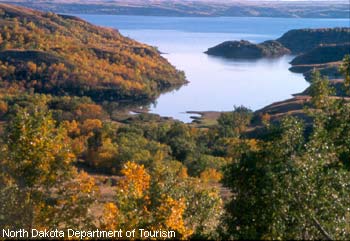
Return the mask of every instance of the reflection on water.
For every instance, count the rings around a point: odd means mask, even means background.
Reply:
[[[203,53],[207,49],[224,41],[245,39],[254,42],[260,42],[270,39],[276,39],[290,29],[349,26],[349,19],[308,19],[264,18],[194,18],[129,16],[91,15],[77,15],[95,24],[118,28],[122,34],[137,40],[157,47],[171,63],[179,69],[184,71],[190,83],[178,90],[163,94],[157,99],[156,104],[151,106],[151,112],[172,117],[188,122],[190,118],[186,111],[227,111],[232,110],[234,105],[243,105],[256,110],[274,102],[290,98],[292,94],[303,91],[308,85],[302,75],[289,72],[289,62],[293,57],[288,56],[272,60],[244,61],[235,61],[209,56]]]
[[[123,34],[158,47],[171,64],[184,71],[190,83],[177,90],[161,95],[157,100],[155,104],[150,106],[150,112],[165,116],[169,116],[187,122],[192,121],[187,111],[228,111],[233,110],[234,106],[243,105],[255,110],[277,101],[290,98],[292,94],[303,91],[308,85],[302,75],[292,73],[288,70],[290,66],[291,56],[287,56],[277,59],[268,59],[248,61],[236,61],[205,55],[204,51],[217,44],[230,39],[245,39],[254,42],[259,42],[278,37],[268,33],[259,35],[248,33],[210,33],[184,32],[172,30],[122,30]]]
[[[151,112],[166,116],[173,116],[184,121],[189,121],[189,115],[183,113],[187,111],[228,111],[233,109],[234,105],[243,105],[256,110],[274,102],[289,98],[291,94],[299,92],[305,89],[308,85],[301,75],[292,73],[288,69],[290,65],[287,63],[293,58],[288,56],[273,60],[243,61],[232,61],[221,58],[211,57],[201,53],[181,54],[167,54],[169,61],[179,68],[184,70],[191,83],[183,87],[179,90],[164,94],[158,99],[156,104],[151,107]]]

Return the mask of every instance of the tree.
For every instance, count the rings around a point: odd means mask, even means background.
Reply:
[[[330,85],[329,80],[325,77],[321,77],[320,72],[314,70],[312,74],[312,80],[311,84],[310,89],[311,102],[315,108],[320,109],[324,108],[329,107],[332,102],[332,99],[328,97],[334,94],[334,90]]]
[[[350,217],[348,209],[350,205],[350,173],[341,160],[344,149],[349,143],[338,143],[339,133],[343,133],[345,137],[349,136],[348,117],[341,121],[339,114],[329,115],[328,111],[323,115],[316,115],[313,125],[313,132],[305,141],[304,136],[304,129],[302,123],[297,119],[290,117],[283,119],[280,125],[273,125],[271,133],[268,140],[259,143],[259,148],[254,151],[249,151],[244,154],[239,161],[228,166],[224,176],[224,184],[232,190],[233,197],[226,207],[226,213],[223,221],[226,226],[226,238],[241,239],[349,239],[349,225]],[[341,108],[350,109],[347,104]],[[333,125],[336,119],[337,124]]]
[[[177,159],[175,160],[184,161],[194,152],[196,147],[194,137],[191,133],[191,129],[187,126],[177,122],[171,126],[167,133],[164,141],[170,146],[172,151],[172,155]]]
[[[179,236],[185,236],[188,231],[186,229],[183,218],[183,214],[185,209],[185,204],[183,200],[176,201],[169,196],[162,196],[162,200],[156,206],[151,200],[155,197],[150,194],[151,177],[142,165],[138,165],[131,162],[127,162],[121,172],[124,178],[119,181],[117,191],[117,204],[110,203],[105,206],[105,209],[113,212],[106,213],[102,220],[102,226],[109,226],[114,223],[118,223],[120,228],[127,230],[137,227],[142,228],[149,228],[173,230],[176,231]]]
[[[8,106],[6,102],[0,100],[0,118],[4,116],[7,112],[8,110]]]
[[[347,89],[346,90],[347,94],[350,95],[350,55],[346,55],[344,58],[339,70],[344,76],[344,84]]]
[[[245,130],[247,126],[250,122],[252,115],[252,111],[246,108],[246,107],[241,106],[239,107],[235,107],[234,111],[233,112],[223,113],[221,115],[218,119],[218,126],[219,132],[221,137],[239,137],[241,133]]]
[[[28,70],[30,75],[31,74],[36,74],[37,70],[37,66],[34,62],[30,61],[27,63]]]
[[[189,178],[184,167],[181,163],[174,161],[170,161],[164,162],[162,153],[158,153],[148,170],[144,166],[131,162],[127,162],[121,172],[123,175],[117,184],[115,201],[106,205],[104,215],[102,218],[102,227],[109,227],[117,225],[121,228],[126,230],[136,227],[150,229],[175,230],[177,239],[185,239],[194,235],[199,238],[210,237],[214,234],[221,212],[221,199],[217,191],[205,187],[198,179]]]
[[[17,185],[21,188],[33,188],[37,186],[41,186],[50,187],[58,180],[65,177],[70,170],[71,164],[74,160],[74,156],[70,151],[69,147],[65,143],[65,135],[63,130],[55,129],[55,123],[47,113],[39,107],[30,112],[28,110],[20,108],[17,113],[8,126],[6,132],[5,137],[6,150],[8,153],[8,164],[7,169],[14,179]]]
[[[39,105],[32,110],[18,108],[15,115],[8,124],[4,137],[3,159],[0,164],[3,171],[0,186],[0,196],[1,200],[0,213],[0,223],[2,227],[13,228],[23,228],[28,229],[37,228],[68,227],[81,227],[89,225],[88,208],[92,201],[93,195],[96,191],[93,179],[82,173],[79,174],[72,164],[75,159],[68,144],[66,133],[62,128],[56,128],[55,123],[44,107]],[[80,185],[72,184],[77,181]]]

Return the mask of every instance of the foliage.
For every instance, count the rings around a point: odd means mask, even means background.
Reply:
[[[239,163],[233,164],[227,169],[224,182],[234,193],[234,199],[228,204],[226,220],[231,238],[255,239],[314,239],[327,238],[318,225],[324,227],[333,237],[342,239],[350,237],[346,231],[348,221],[349,193],[349,175],[347,170],[338,165],[332,167],[332,163],[336,163],[338,158],[336,153],[332,154],[332,143],[319,137],[323,131],[319,125],[308,142],[304,143],[302,125],[296,120],[291,118],[283,121],[280,127],[282,133],[263,145],[261,151],[248,153],[241,159]]]
[[[340,67],[340,71],[344,76],[344,84],[347,89],[347,94],[350,95],[350,55],[346,55],[344,58]]]
[[[219,196],[214,190],[206,189],[200,190],[194,189],[198,185],[195,181],[188,178],[186,172],[180,164],[175,162],[166,164],[158,158],[148,172],[144,166],[130,162],[127,162],[121,172],[124,175],[118,184],[117,189],[116,202],[107,204],[105,208],[107,215],[102,221],[102,226],[107,226],[111,223],[117,223],[119,227],[126,230],[135,227],[152,229],[175,230],[177,239],[181,238],[185,239],[194,233],[200,236],[206,236],[214,233],[216,224],[220,213],[219,209],[221,204]],[[194,201],[203,208],[198,209],[197,205],[193,206]]]
[[[265,139],[257,142],[258,148],[249,148],[234,162],[226,168],[223,182],[233,193],[232,199],[226,206],[226,211],[223,221],[223,237],[235,239],[349,239],[350,175],[349,171],[350,105],[344,100],[331,99],[327,80],[323,79],[316,73],[312,85],[313,92],[312,101],[316,110],[311,111],[313,119],[310,127],[305,131],[304,124],[295,117],[286,117],[279,123],[268,126],[269,133]]]
[[[242,106],[238,107],[235,107],[233,112],[225,113],[221,114],[221,115],[218,120],[219,128],[219,132],[220,136],[225,137],[239,137],[241,133],[245,130],[248,124],[249,124],[252,117],[252,111]]]
[[[88,210],[89,206],[93,201],[93,195],[96,191],[93,179],[85,174],[79,172],[72,166],[75,156],[71,152],[66,142],[67,138],[64,129],[55,127],[55,123],[45,109],[39,106],[31,111],[19,108],[16,114],[8,125],[3,139],[4,143],[1,165],[0,192],[0,222],[3,227],[12,228],[51,228],[59,225],[63,227],[86,227],[90,225]]]
[[[315,108],[319,109],[320,108],[324,108],[330,105],[332,101],[333,100],[329,98],[333,93],[334,95],[334,89],[331,87],[328,79],[324,77],[321,77],[320,72],[316,71],[314,71],[312,75],[312,80],[310,88],[310,96],[312,97],[311,102]]]
[[[2,13],[0,17],[0,65],[1,81],[17,85],[21,88],[33,88],[35,92],[63,95],[89,96],[95,100],[132,100],[145,99],[149,100],[160,94],[160,92],[185,83],[184,73],[178,71],[168,63],[166,59],[160,56],[156,49],[124,37],[117,31],[111,29],[94,26],[78,18],[71,18],[51,13],[43,13],[10,5],[2,4],[0,8]]]
[[[350,106],[347,100],[334,97],[329,81],[315,71],[310,89],[312,108],[308,108],[306,122],[291,116],[278,119],[269,115],[261,116],[263,134],[251,137],[248,132],[256,127],[252,121],[253,112],[242,106],[220,116],[216,127],[202,128],[145,113],[122,119],[112,118],[116,115],[129,111],[129,107],[113,100],[151,98],[169,87],[183,82],[181,75],[173,68],[152,48],[122,37],[117,31],[95,27],[79,19],[25,10],[21,13],[16,6],[0,5],[3,9],[0,21],[0,135],[0,227],[13,229],[24,228],[52,229],[56,227],[63,228],[90,229],[95,228],[109,230],[143,228],[151,230],[176,230],[176,239],[350,239],[350,174]],[[341,70],[345,77],[345,87],[349,85],[349,57],[345,57]]]

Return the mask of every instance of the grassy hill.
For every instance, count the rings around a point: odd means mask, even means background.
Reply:
[[[319,46],[304,54],[298,56],[290,63],[293,65],[317,64],[322,64],[326,63],[339,61],[342,60],[345,55],[350,54],[350,43],[343,43],[345,44],[331,45],[327,45]]]
[[[308,29],[301,29],[291,30],[286,33],[281,37],[276,40],[287,48],[291,50],[293,54],[299,54],[304,53],[313,49],[320,45],[331,44],[341,44],[346,43],[350,41],[350,27],[344,27],[342,28],[330,28]]]
[[[0,4],[0,56],[1,82],[25,89],[32,88],[36,92],[58,95],[68,95],[87,96],[97,101],[108,100],[120,101],[143,100],[152,100],[162,92],[183,84],[186,82],[184,75],[169,64],[165,58],[161,57],[158,51],[152,47],[122,36],[117,30],[99,27],[95,26],[75,17],[40,12],[8,4]]]

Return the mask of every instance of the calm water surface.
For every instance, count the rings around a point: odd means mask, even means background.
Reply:
[[[218,18],[174,17],[115,16],[107,15],[76,15],[90,22],[99,25],[117,28],[124,35],[134,39],[157,47],[171,63],[179,69],[185,71],[186,76],[190,83],[175,91],[161,95],[154,105],[150,106],[150,111],[164,116],[169,116],[187,122],[191,121],[186,111],[227,111],[232,110],[234,106],[243,105],[255,110],[263,107],[274,102],[290,98],[292,94],[303,91],[308,85],[302,75],[289,72],[289,62],[293,57],[288,56],[272,60],[246,61],[236,61],[215,57],[208,56],[204,53],[208,48],[227,40],[239,40],[243,39],[255,42],[260,42],[270,39],[276,39],[290,29],[307,28],[334,27],[340,26],[349,27],[349,19],[297,19],[275,18],[245,18],[223,17]]]

